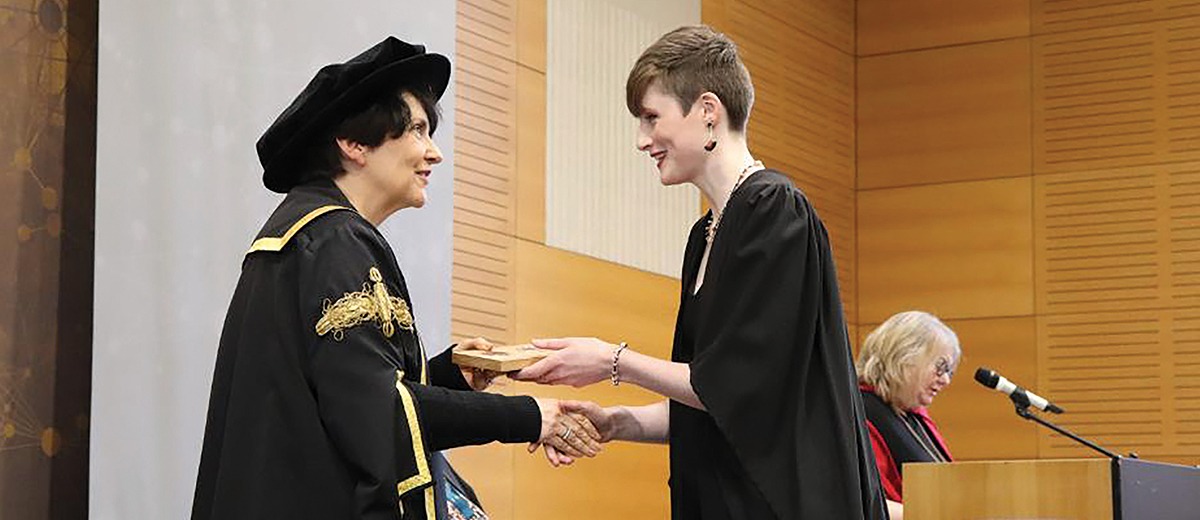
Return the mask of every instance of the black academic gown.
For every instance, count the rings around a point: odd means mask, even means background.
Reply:
[[[192,515],[197,520],[276,519],[375,519],[434,520],[441,492],[435,493],[436,470],[444,465],[437,450],[492,441],[521,442],[537,440],[541,418],[533,399],[472,392],[446,354],[427,362],[412,316],[411,300],[394,253],[377,229],[353,210],[343,194],[328,179],[294,188],[266,222],[243,262],[242,273],[228,311],[218,351]]]
[[[673,519],[738,519],[875,520],[887,518],[852,361],[827,232],[806,197],[778,172],[767,170],[752,174],[730,197],[711,251],[702,288],[692,295],[704,246],[708,215],[693,226],[685,253],[680,311],[673,349],[673,361],[690,363],[692,386],[708,413],[672,401],[670,407],[671,486]]]

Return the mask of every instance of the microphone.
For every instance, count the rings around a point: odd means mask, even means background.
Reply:
[[[1061,414],[1063,410],[1045,399],[1015,384],[986,367],[979,367],[975,374],[975,379],[984,386],[994,389],[1007,395],[1016,405],[1015,411],[1018,416],[1051,429],[1057,433],[1082,444],[1114,460],[1122,459],[1119,455],[1050,422],[1027,409],[1031,406],[1050,413]]]
[[[985,367],[979,367],[975,373],[975,380],[984,386],[1008,395],[1018,406],[1031,406],[1050,413],[1061,414],[1064,410],[1045,399],[1015,384],[992,370]]]

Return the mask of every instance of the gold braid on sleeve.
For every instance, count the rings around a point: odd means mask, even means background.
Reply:
[[[385,336],[390,338],[395,333],[395,324],[407,331],[413,331],[413,318],[407,302],[400,298],[390,295],[379,270],[373,266],[368,271],[369,282],[364,283],[361,291],[346,293],[334,303],[325,298],[322,305],[323,312],[315,327],[317,335],[323,336],[331,332],[335,341],[342,341],[346,330],[368,321],[375,322]]]

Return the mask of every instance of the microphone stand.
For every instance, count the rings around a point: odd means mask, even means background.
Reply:
[[[1030,404],[1027,398],[1023,399],[1016,396],[1018,394],[1014,394],[1009,397],[1014,401],[1016,414],[1025,419],[1047,427],[1056,432],[1088,447],[1100,453],[1113,460],[1120,460],[1121,456],[1110,451],[1061,427],[1043,419],[1029,410]]]

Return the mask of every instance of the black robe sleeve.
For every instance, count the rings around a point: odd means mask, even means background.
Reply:
[[[462,446],[483,444],[497,440],[504,442],[531,442],[536,440],[540,433],[540,411],[531,397],[519,396],[515,399],[488,393],[474,391],[467,382],[458,366],[452,362],[453,345],[442,353],[430,359],[428,369],[430,386],[412,387],[419,406],[423,411],[422,416],[437,416],[431,420],[426,420],[430,433],[432,449],[439,450]],[[489,425],[482,430],[475,425]],[[451,413],[436,413],[443,410]]]
[[[732,196],[710,254],[709,273],[703,289],[710,304],[701,316],[691,368],[691,385],[753,480],[779,518],[886,519],[863,416],[836,281],[836,273],[824,228],[802,194],[777,174],[762,171]]]
[[[435,386],[458,390],[473,390],[464,377],[462,372],[459,367],[452,362],[452,352],[456,345],[452,345],[444,351],[429,360],[429,383]]]
[[[327,233],[323,239],[306,244],[309,260],[301,263],[299,292],[302,316],[308,316],[320,338],[312,344],[309,358],[310,382],[317,401],[319,416],[331,440],[353,472],[360,475],[356,503],[363,507],[361,518],[393,518],[398,493],[408,507],[426,507],[433,494],[426,489],[424,500],[405,496],[411,491],[430,485],[429,452],[457,446],[495,441],[514,442],[537,440],[541,418],[532,399],[439,388],[422,384],[423,354],[404,351],[417,345],[412,318],[396,311],[389,321],[378,315],[353,314],[353,299],[377,295],[375,275],[384,283],[387,296],[402,302],[399,277],[381,237],[364,223],[352,221]],[[320,330],[323,318],[327,326]]]

